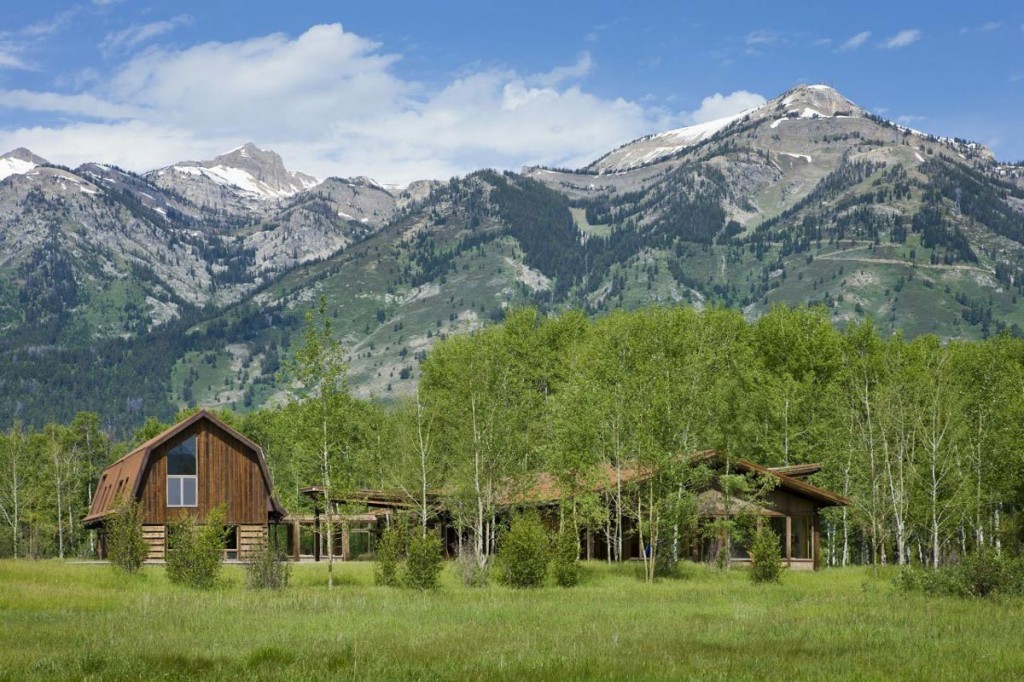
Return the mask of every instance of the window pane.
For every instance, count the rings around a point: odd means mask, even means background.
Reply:
[[[793,558],[809,559],[813,558],[812,551],[813,521],[812,517],[806,516],[801,517],[793,517],[792,524],[792,554]]]
[[[189,477],[185,478],[182,478],[182,506],[197,506],[197,479],[194,477]]]
[[[168,506],[181,506],[181,479],[176,477],[167,477],[167,502]]]
[[[196,475],[196,437],[192,436],[181,443],[177,445],[168,452],[168,475]]]

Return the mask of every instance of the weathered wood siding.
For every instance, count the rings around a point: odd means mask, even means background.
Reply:
[[[201,522],[205,520],[209,511],[221,504],[226,503],[226,525],[266,525],[268,521],[268,497],[266,485],[255,453],[229,434],[208,421],[201,421],[174,438],[154,449],[144,477],[141,493],[145,524],[165,524],[183,514],[196,513]],[[185,508],[168,508],[167,503],[166,479],[167,473],[167,452],[178,444],[193,435],[197,435],[197,507]]]
[[[164,560],[166,548],[166,528],[162,525],[143,525],[143,535],[145,540],[149,546],[149,551],[147,556],[147,560]]]
[[[766,499],[767,505],[771,510],[775,511],[787,516],[814,516],[817,512],[817,508],[814,502],[785,490],[776,489],[769,492]]]
[[[253,554],[263,548],[266,544],[268,540],[268,527],[265,525],[240,525],[238,528],[238,558],[243,561],[251,559]]]

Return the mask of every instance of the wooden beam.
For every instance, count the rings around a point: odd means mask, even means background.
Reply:
[[[816,508],[813,518],[812,551],[814,570],[818,570],[820,566],[820,526],[818,509]]]
[[[321,542],[320,519],[320,513],[318,508],[314,508],[314,561],[319,562],[321,558]]]
[[[787,515],[785,518],[786,546],[786,557],[787,565],[791,565],[792,561],[792,517]]]
[[[341,527],[342,533],[342,561],[350,561],[350,529],[348,524],[343,522]]]

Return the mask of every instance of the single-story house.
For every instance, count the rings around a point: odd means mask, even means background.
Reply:
[[[851,504],[848,499],[810,483],[807,478],[821,470],[821,464],[803,464],[785,467],[767,468],[744,459],[730,458],[730,472],[769,476],[776,480],[776,485],[753,510],[767,522],[780,538],[780,551],[784,564],[795,570],[815,570],[820,564],[820,511],[825,508]],[[329,505],[332,509],[361,507],[369,512],[361,526],[361,532],[379,533],[396,513],[416,513],[418,506],[405,492],[384,490],[358,490]],[[556,478],[541,472],[525,485],[503,494],[499,506],[506,510],[536,508],[548,519],[557,520],[564,495]],[[621,551],[610,546],[614,540],[605,528],[585,529],[581,536],[581,556],[590,559],[640,559],[644,550],[632,519],[624,515]],[[620,484],[627,488],[642,484],[651,474],[641,469],[625,467],[617,470],[607,465],[591,477],[594,491],[599,493],[609,506],[609,518],[614,516],[612,508],[614,492]],[[437,513],[430,523],[441,535],[447,555],[451,556],[457,553],[461,537],[445,504],[445,495],[436,491],[429,496],[429,503]],[[706,519],[724,516],[730,513],[715,478],[709,487],[698,493],[699,514]],[[698,561],[710,560],[716,555],[717,543],[712,539],[703,539],[686,550],[686,554]],[[710,451],[690,455],[693,462],[719,463],[724,459],[719,453]],[[744,546],[732,545],[731,561],[742,564],[750,561]],[[322,489],[314,486],[301,491],[322,503]],[[750,503],[733,499],[731,509]],[[340,532],[346,532],[346,541],[343,546],[347,547],[347,524],[342,523]]]

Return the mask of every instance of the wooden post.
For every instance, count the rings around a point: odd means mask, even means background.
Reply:
[[[295,521],[289,525],[289,547],[293,560],[297,562],[300,560],[301,536],[301,526],[299,521]]]
[[[785,524],[786,538],[786,557],[787,565],[791,567],[792,555],[792,517],[787,515]]]
[[[321,547],[320,512],[318,508],[314,507],[314,561],[319,562],[321,558]]]
[[[342,526],[341,530],[342,534],[342,561],[350,561],[350,529],[347,521],[342,521]]]
[[[820,562],[820,529],[818,509],[815,507],[813,519],[812,548],[813,565],[814,570],[818,570]]]

